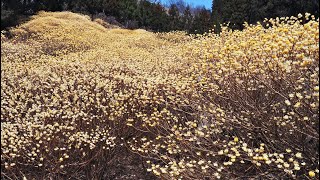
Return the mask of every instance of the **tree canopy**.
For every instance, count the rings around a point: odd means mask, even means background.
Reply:
[[[183,30],[189,33],[203,33],[215,27],[216,32],[220,32],[220,24],[227,22],[232,29],[242,29],[244,21],[253,24],[266,18],[290,16],[295,16],[299,13],[303,13],[308,12],[319,17],[319,4],[318,0],[230,0],[213,0],[211,11],[203,7],[193,7],[189,5],[182,0],[172,0],[168,6],[164,6],[157,0],[152,1],[148,0],[1,0],[1,29],[16,25],[23,20],[41,10],[50,11],[71,11],[90,15],[93,19],[98,13],[108,17],[112,17],[126,28],[144,28],[149,30],[162,32],[174,30]]]
[[[319,18],[319,0],[222,0],[212,0],[212,17],[214,24],[218,26],[221,23],[230,23],[230,27],[233,29],[243,29],[243,23],[246,22],[250,24],[255,24],[256,22],[264,20],[264,18],[287,17],[296,16],[300,13],[310,13]]]

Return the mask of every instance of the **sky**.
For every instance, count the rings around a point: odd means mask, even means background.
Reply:
[[[212,4],[212,0],[184,0],[186,3],[194,6],[205,6],[206,8],[207,9],[211,9]],[[161,0],[161,3],[166,4],[171,1],[169,0]]]

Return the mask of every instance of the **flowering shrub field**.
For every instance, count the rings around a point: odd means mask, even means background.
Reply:
[[[319,20],[308,14],[284,18],[266,19],[263,24],[251,25],[246,24],[244,31],[232,31],[224,27],[220,35],[209,33],[202,35],[187,35],[183,32],[153,33],[142,30],[107,29],[99,23],[85,16],[68,12],[41,12],[28,22],[10,30],[10,37],[1,34],[1,176],[5,179],[66,179],[70,178],[87,179],[101,179],[112,158],[120,156],[119,149],[125,149],[130,153],[141,158],[146,172],[162,179],[319,179]],[[302,19],[307,20],[306,24],[301,24]]]

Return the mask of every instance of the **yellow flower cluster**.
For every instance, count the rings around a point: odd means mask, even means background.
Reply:
[[[142,142],[130,142],[130,147],[142,154],[154,158],[151,167],[157,167],[155,174],[164,179],[178,179],[182,177],[189,179],[223,178],[250,177],[264,177],[273,176],[272,171],[277,172],[277,177],[288,178],[296,178],[309,173],[305,170],[317,168],[319,161],[318,157],[319,119],[319,43],[319,20],[307,14],[308,23],[302,25],[296,17],[266,20],[263,24],[251,25],[245,24],[246,28],[242,31],[232,31],[225,27],[220,35],[212,34],[198,35],[194,36],[192,41],[182,41],[181,49],[178,53],[190,67],[184,71],[186,77],[192,77],[188,84],[193,93],[183,95],[184,101],[179,104],[178,112],[174,106],[171,110],[179,121],[165,122],[159,125],[162,138],[158,139],[151,138]],[[169,164],[170,162],[180,162],[180,166],[173,169]],[[310,170],[309,177],[317,176]],[[306,148],[308,152],[299,152]],[[162,173],[161,168],[165,168],[163,171],[168,173]],[[253,169],[248,173],[247,168]],[[167,35],[172,38],[172,33]],[[249,147],[249,144],[257,147]],[[164,161],[168,164],[162,165]]]
[[[18,177],[35,178],[33,172],[35,168],[39,173],[74,178],[76,172],[88,172],[93,165],[103,170],[108,165],[107,161],[118,155],[118,149],[126,148],[134,155],[139,154],[146,163],[146,170],[163,179],[218,179],[258,177],[266,178],[275,177],[282,179],[309,177],[319,177],[318,165],[319,129],[319,20],[310,15],[306,17],[295,17],[271,19],[256,25],[245,25],[244,31],[231,31],[225,26],[219,35],[212,33],[188,36],[184,32],[154,33],[141,30],[107,29],[97,22],[85,16],[68,12],[41,12],[29,21],[11,30],[12,37],[1,36],[1,130],[2,174],[10,178]],[[299,18],[307,18],[309,23],[301,24]]]

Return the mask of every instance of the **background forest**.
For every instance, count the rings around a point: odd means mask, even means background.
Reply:
[[[223,0],[213,0],[212,5],[212,9],[207,9],[204,7],[193,7],[187,4],[182,0],[176,0],[170,1],[169,5],[164,5],[156,0],[77,0],[1,0],[1,29],[16,25],[26,20],[32,15],[36,14],[39,10],[52,11],[70,11],[89,15],[93,18],[97,17],[102,18],[110,23],[120,25],[125,28],[133,29],[142,28],[159,32],[166,32],[174,30],[183,30],[189,33],[197,33],[201,34],[215,27],[215,31],[220,31],[220,24],[230,22],[229,26],[233,29],[242,29],[244,21],[253,24],[266,18],[290,16],[295,16],[299,13],[303,13],[307,12],[318,16],[319,12],[319,1],[315,0]]]

